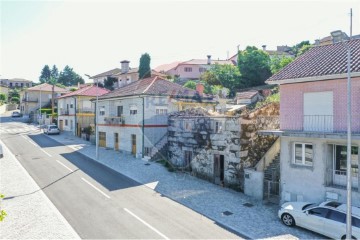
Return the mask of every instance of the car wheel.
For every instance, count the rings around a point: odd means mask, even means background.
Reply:
[[[281,217],[282,222],[287,226],[295,226],[295,221],[293,217],[289,214],[288,213],[284,213]]]
[[[346,239],[346,235],[345,235],[341,237],[341,240],[345,240]],[[353,236],[352,235],[351,239],[355,240],[357,239]]]

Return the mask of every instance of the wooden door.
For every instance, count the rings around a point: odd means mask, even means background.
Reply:
[[[136,136],[137,135],[133,134],[131,136],[131,144],[132,142],[131,146],[132,144],[131,153],[134,155],[136,155]]]
[[[102,147],[106,147],[106,132],[99,132],[99,146]]]
[[[119,134],[118,133],[114,133],[114,150],[118,151],[119,149]]]

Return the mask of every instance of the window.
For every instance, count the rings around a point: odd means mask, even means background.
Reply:
[[[123,106],[117,106],[117,116],[120,117],[122,116],[123,112]]]
[[[335,148],[335,160],[334,162],[336,174],[342,174],[346,175],[347,157],[347,146],[336,145]],[[358,147],[352,145],[351,150],[351,170],[352,174],[356,175],[359,171],[358,166]]]
[[[307,212],[311,215],[312,215],[325,218],[329,210],[325,208],[314,208],[308,211],[310,212]]]
[[[345,218],[346,220],[346,214],[344,214],[344,213],[333,210],[329,210],[329,214],[328,214],[327,218],[341,223],[345,223],[346,222]]]
[[[68,121],[69,120],[65,119],[65,126],[68,126]]]
[[[207,71],[207,69],[203,67],[200,67],[199,70],[199,72],[203,72]]]
[[[73,103],[70,103],[70,108],[73,108]]]
[[[295,164],[311,166],[313,163],[313,146],[312,144],[300,143],[294,143],[294,162]]]
[[[151,152],[151,149],[153,148],[149,147],[144,147],[144,155],[146,156],[150,156]]]
[[[137,114],[137,110],[130,110],[130,115],[136,115]]]
[[[222,122],[217,122],[219,121],[215,122],[215,133],[221,133],[222,131]]]
[[[190,67],[185,67],[184,70],[186,72],[192,72],[192,68]]]
[[[100,107],[99,111],[99,115],[102,116],[106,115],[105,114],[105,107]]]
[[[156,115],[166,115],[167,113],[167,109],[163,108],[159,108],[157,109],[156,110]]]

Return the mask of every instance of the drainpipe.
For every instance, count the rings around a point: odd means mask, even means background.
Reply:
[[[77,136],[77,101],[75,96],[74,99],[74,117],[75,131],[75,136]]]
[[[144,102],[145,104],[144,96],[142,97],[143,101],[143,105],[142,103],[143,109],[143,113],[142,128],[142,158],[144,158],[144,132],[145,134],[144,130],[145,116],[145,109],[144,104],[145,106]]]

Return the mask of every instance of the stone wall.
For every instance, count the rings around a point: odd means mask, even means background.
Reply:
[[[244,168],[254,167],[261,158],[267,151],[278,138],[274,136],[261,136],[256,133],[260,130],[271,129],[279,129],[279,103],[271,103],[263,107],[249,111],[244,111],[241,115],[241,161]]]
[[[238,174],[240,167],[240,126],[238,117],[216,116],[209,115],[200,109],[193,109],[174,114],[169,117],[168,139],[169,147],[169,159],[174,166],[191,170],[194,175],[207,180],[221,184],[228,185],[239,184],[239,178]],[[214,164],[214,155],[224,155],[224,182],[216,182]],[[185,161],[185,151],[191,152],[192,156],[190,164]]]

